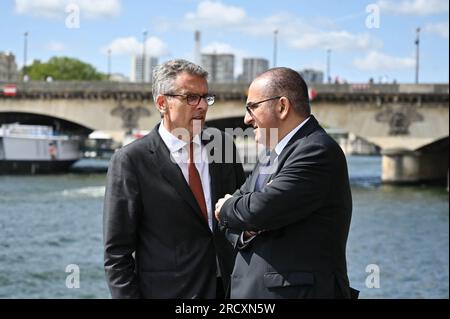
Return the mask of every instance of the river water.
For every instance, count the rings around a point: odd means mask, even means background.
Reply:
[[[105,183],[105,174],[69,174],[50,176],[0,176],[0,298],[109,298],[109,293],[104,279],[102,241],[102,212]],[[379,157],[350,156],[348,160],[354,205],[353,216],[347,249],[348,268],[351,285],[360,291],[360,298],[449,298],[449,195],[444,187],[395,187],[380,184],[380,173],[381,161]],[[79,267],[79,288],[67,288],[66,279],[72,272],[66,272],[66,267],[73,264]]]

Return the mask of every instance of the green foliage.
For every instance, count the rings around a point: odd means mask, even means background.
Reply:
[[[38,60],[34,61],[32,65],[27,67],[27,73],[29,76],[30,80],[41,81],[46,80],[46,78],[50,76],[53,80],[60,81],[100,81],[106,79],[106,75],[99,72],[91,65],[83,62],[77,59],[66,57],[52,57],[47,63],[43,63]]]

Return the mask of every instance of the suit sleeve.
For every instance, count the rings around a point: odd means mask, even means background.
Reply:
[[[330,187],[330,178],[332,163],[332,159],[325,145],[315,143],[299,147],[288,158],[279,172],[269,185],[265,186],[260,192],[249,192],[241,194],[237,194],[225,202],[221,209],[220,223],[226,227],[236,230],[269,230],[278,229],[306,218],[313,212],[322,206]]]
[[[136,251],[137,223],[140,207],[140,195],[137,178],[131,162],[127,154],[122,151],[118,151],[112,158],[108,172],[104,206],[103,225],[104,249],[104,264],[107,282],[113,298],[139,298],[140,296],[135,270],[135,260],[132,254]]]
[[[246,193],[248,188],[249,179],[245,180],[245,173],[241,162],[241,158],[236,147],[233,142],[233,150],[235,155],[234,168],[236,184],[236,190],[233,194],[233,196],[237,196]],[[230,243],[231,243],[234,248],[236,248],[239,238],[242,233],[242,230],[235,230],[227,228],[221,226],[222,231],[225,231],[225,236]]]

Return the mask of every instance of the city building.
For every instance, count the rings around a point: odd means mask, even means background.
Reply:
[[[212,54],[202,54],[201,58],[202,62],[201,64],[204,69],[209,72],[209,81],[215,83],[234,83],[234,54]]]
[[[149,56],[146,56],[145,61],[145,65],[142,64],[144,60],[141,55],[135,55],[132,57],[130,78],[131,82],[151,82],[153,69],[158,65],[158,58]],[[145,68],[145,73],[144,70],[144,66]]]
[[[17,81],[19,76],[18,73],[17,66],[15,58],[15,55],[9,52],[0,52],[0,81],[12,82],[16,82]]]
[[[306,83],[311,84],[322,84],[324,79],[324,75],[323,71],[311,69],[304,69],[299,72],[301,76],[302,76]]]
[[[243,73],[241,77],[240,78],[240,82],[246,83],[250,83],[260,74],[264,72],[269,69],[269,62],[267,59],[259,58],[244,58],[243,61]]]
[[[193,62],[199,65],[201,64],[201,32],[197,30],[196,32],[195,30],[195,39],[194,56],[194,60]]]

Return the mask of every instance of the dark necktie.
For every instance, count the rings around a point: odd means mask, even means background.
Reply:
[[[275,172],[275,166],[273,166],[275,161],[277,157],[277,154],[274,149],[271,153],[270,151],[270,158],[269,155],[266,159],[266,162],[262,163],[260,163],[258,171],[258,175],[256,180],[255,187],[254,191],[259,191],[265,186],[267,182],[269,177]]]
[[[196,167],[193,159],[194,155],[193,148],[193,142],[191,141],[190,145],[188,165],[189,185],[194,196],[195,197],[200,208],[203,216],[208,223],[208,217],[207,208],[206,204],[202,185],[199,173]]]

